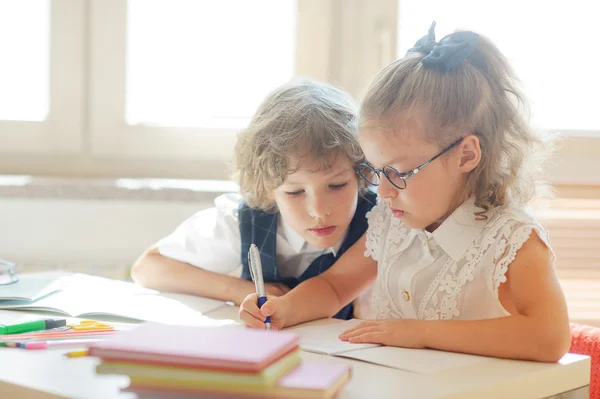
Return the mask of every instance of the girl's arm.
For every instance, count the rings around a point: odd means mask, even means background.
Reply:
[[[389,320],[368,322],[343,334],[340,338],[354,342],[373,342],[402,347],[424,347],[450,351],[507,358],[554,362],[560,359],[570,348],[570,334],[568,314],[563,293],[554,272],[549,250],[534,232],[518,252],[516,258],[510,265],[506,281],[499,289],[499,300],[512,315],[494,319],[467,321],[454,320],[436,321],[406,320]]]
[[[281,298],[270,298],[259,310],[256,304],[256,295],[251,295],[245,299],[240,308],[240,317],[248,327],[265,329],[264,321],[266,316],[271,316],[271,323],[274,328],[280,328],[311,320],[333,316],[342,308],[360,295],[376,278],[377,270],[377,262],[370,258],[364,257],[366,237],[366,233],[350,248],[324,273],[316,277],[306,280]]]
[[[478,353],[486,355],[514,358],[520,358],[544,361],[558,361],[570,348],[570,334],[568,314],[564,296],[554,271],[549,250],[534,232],[518,252],[507,273],[507,280],[499,289],[499,298],[504,307],[510,312],[512,316],[496,319],[467,322],[458,322],[448,321],[431,324],[427,330],[426,339],[429,346],[447,350]]]
[[[176,292],[234,302],[238,306],[248,294],[255,292],[255,285],[250,281],[228,275],[205,270],[198,267],[162,256],[156,248],[150,248],[140,256],[133,266],[131,272],[132,279],[145,287],[161,291]],[[266,284],[265,287],[269,295],[279,296],[290,290],[282,284]]]

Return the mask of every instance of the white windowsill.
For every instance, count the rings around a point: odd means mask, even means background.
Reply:
[[[138,178],[70,178],[41,177],[22,175],[0,175],[0,197],[17,198],[71,199],[88,200],[129,200],[199,202],[212,201],[217,195],[228,192],[237,192],[239,187],[233,182],[221,180],[164,179]]]

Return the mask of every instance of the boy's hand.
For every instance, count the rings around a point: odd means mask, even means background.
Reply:
[[[286,293],[290,291],[290,288],[284,284],[280,283],[266,283],[265,286],[265,291],[266,289],[267,296],[275,296],[277,297],[285,295]]]
[[[281,298],[273,296],[267,296],[267,300],[259,310],[257,303],[257,298],[256,294],[248,294],[240,306],[239,313],[239,317],[246,327],[264,330],[266,327],[264,322],[269,315],[271,319],[271,330],[279,330],[285,326],[285,315],[287,312],[285,301]]]
[[[408,348],[425,348],[424,335],[424,331],[427,321],[419,320],[397,319],[383,319],[366,321],[341,334],[339,337],[342,341],[346,341],[352,343],[372,343],[381,344],[387,346],[394,346]]]

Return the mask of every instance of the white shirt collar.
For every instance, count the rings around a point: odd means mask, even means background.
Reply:
[[[292,248],[296,254],[297,254],[304,250],[312,252],[317,252],[319,249],[309,243],[292,228],[290,226],[283,222],[281,215],[278,215],[278,228],[282,233],[283,238],[285,238]],[[331,252],[336,258],[338,252],[342,245],[347,235],[347,230],[342,238],[333,246],[323,249],[322,252],[324,254]]]
[[[348,232],[348,230],[346,230],[346,231],[340,240],[333,246],[327,249],[325,253],[331,251],[336,259],[338,255],[337,255],[341,247],[347,236]]]
[[[433,237],[442,250],[452,257],[455,261],[459,261],[470,246],[481,232],[487,223],[487,219],[478,220],[475,213],[484,210],[474,205],[475,199],[471,197],[458,207],[432,234]]]

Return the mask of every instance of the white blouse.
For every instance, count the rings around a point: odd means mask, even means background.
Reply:
[[[488,220],[477,220],[474,213],[482,210],[474,205],[474,200],[470,199],[461,205],[432,233],[422,230],[411,229],[405,226],[400,219],[393,217],[390,208],[382,201],[367,214],[368,226],[365,256],[372,256],[378,263],[378,275],[372,291],[371,316],[375,318],[398,318],[434,320],[443,319],[482,319],[500,317],[508,314],[498,299],[498,286],[506,280],[506,273],[517,252],[534,230],[551,251],[548,235],[535,218],[522,208],[509,206],[493,209],[487,212]]]
[[[199,211],[183,222],[173,233],[162,239],[155,245],[161,255],[176,260],[210,271],[222,274],[239,273],[241,269],[241,240],[238,221],[238,211],[240,195],[231,193],[219,196],[215,200],[215,207]],[[299,277],[319,255],[332,252],[335,256],[344,241],[345,236],[333,247],[322,249],[315,247],[307,242],[290,227],[279,216],[276,240],[277,263],[281,277]]]

